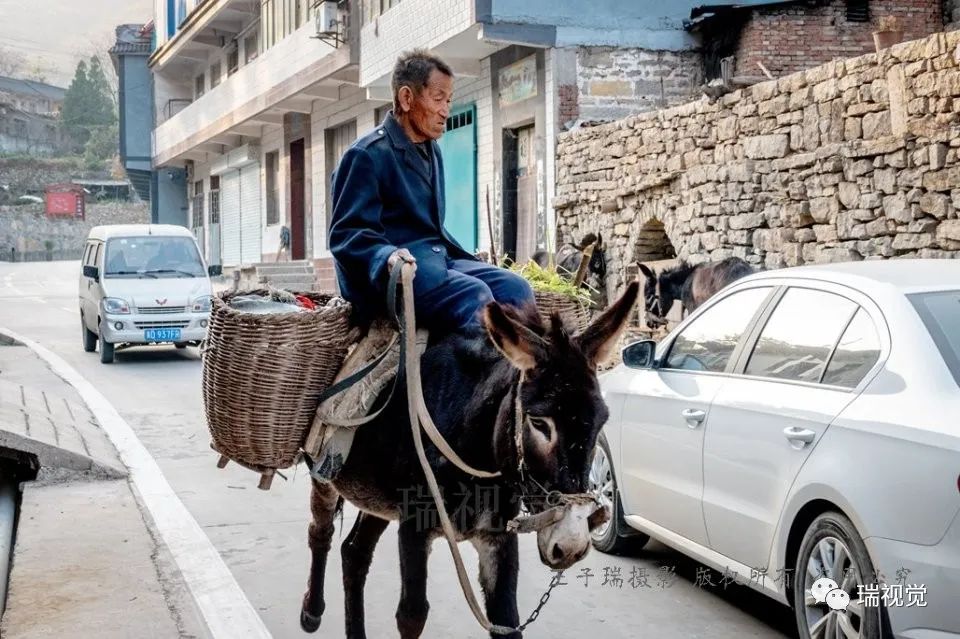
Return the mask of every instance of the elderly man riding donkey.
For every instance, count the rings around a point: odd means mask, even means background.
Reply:
[[[545,324],[539,317],[528,282],[509,271],[479,262],[444,230],[443,161],[436,141],[443,134],[453,91],[453,72],[442,60],[419,50],[399,58],[393,74],[394,106],[383,122],[345,152],[332,182],[333,212],[329,238],[342,294],[352,303],[359,323],[370,329],[345,364],[341,376],[363,377],[362,383],[340,385],[340,393],[320,406],[337,408],[324,419],[364,425],[351,431],[352,443],[330,463],[330,455],[315,462],[309,534],[312,563],[301,615],[301,627],[312,632],[319,627],[324,609],[324,575],[337,515],[346,499],[361,511],[341,548],[347,637],[365,638],[363,589],[376,543],[390,522],[397,520],[402,588],[395,618],[402,638],[420,637],[427,618],[427,559],[432,542],[443,535],[452,549],[465,595],[477,620],[494,636],[522,637],[522,627],[517,608],[518,532],[536,532],[541,562],[552,569],[565,569],[584,557],[590,547],[590,530],[610,516],[588,492],[589,466],[599,432],[609,416],[596,377],[597,366],[616,346],[639,294],[636,282],[586,329],[575,335],[556,316]],[[484,608],[475,600],[455,546],[458,541],[470,541],[478,551]],[[368,365],[371,352],[363,347],[397,330],[384,320],[394,309],[399,288],[404,303],[394,317],[404,338]],[[427,331],[408,332],[413,315]],[[417,495],[417,514],[410,512],[410,494]],[[463,500],[464,490],[487,498]],[[425,447],[420,439],[420,427],[431,436]]]

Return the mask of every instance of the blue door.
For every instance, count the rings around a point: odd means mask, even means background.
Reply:
[[[475,106],[471,105],[454,111],[447,120],[446,130],[439,142],[444,164],[445,196],[445,229],[468,251],[473,252],[477,251],[477,156]]]

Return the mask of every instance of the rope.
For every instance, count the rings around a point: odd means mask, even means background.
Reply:
[[[431,439],[448,459],[464,471],[482,477],[493,477],[499,474],[475,470],[463,463],[447,444],[436,428],[426,409],[421,386],[419,359],[416,347],[413,289],[412,285],[413,271],[411,264],[399,260],[391,276],[391,284],[395,278],[393,274],[402,269],[403,319],[400,325],[403,340],[401,344],[401,357],[405,361],[407,376],[408,411],[416,451],[440,518],[441,525],[453,558],[461,588],[473,615],[481,626],[489,633],[503,635],[514,633],[517,629],[491,623],[482,611],[466,572],[456,541],[455,532],[444,506],[437,481],[425,454],[421,429],[426,430]],[[396,289],[391,287],[391,308],[394,304],[393,293]]]

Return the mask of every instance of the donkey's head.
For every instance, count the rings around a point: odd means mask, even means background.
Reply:
[[[598,283],[602,284],[605,280],[607,272],[607,268],[605,252],[605,247],[603,241],[602,234],[587,233],[583,238],[580,243],[574,246],[582,253],[590,244],[595,244],[588,268],[589,273],[595,275]]]
[[[568,495],[588,493],[589,467],[600,430],[608,418],[608,410],[601,394],[596,373],[598,365],[606,360],[616,348],[638,297],[639,284],[633,281],[622,296],[579,334],[570,336],[559,317],[553,316],[549,328],[517,319],[495,303],[488,305],[484,314],[485,327],[493,342],[511,364],[520,371],[518,386],[511,395],[514,401],[501,409],[497,425],[498,447],[508,452],[504,457],[515,458],[523,473],[516,473],[522,491],[529,496],[544,498],[553,491]],[[589,549],[591,527],[600,524],[608,513],[597,516],[595,503],[584,503],[567,509],[562,519],[538,531],[538,544],[542,561],[551,568],[564,569],[582,558]],[[528,507],[535,513],[545,509],[548,501],[528,500]]]
[[[655,328],[666,321],[662,312],[661,314],[660,285],[657,271],[643,264],[638,264],[639,269],[645,278],[644,289],[644,305],[647,328]]]

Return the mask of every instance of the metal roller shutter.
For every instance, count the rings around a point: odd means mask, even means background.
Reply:
[[[236,266],[241,264],[241,195],[240,172],[235,170],[223,173],[221,184],[221,224],[222,262],[224,266]]]

